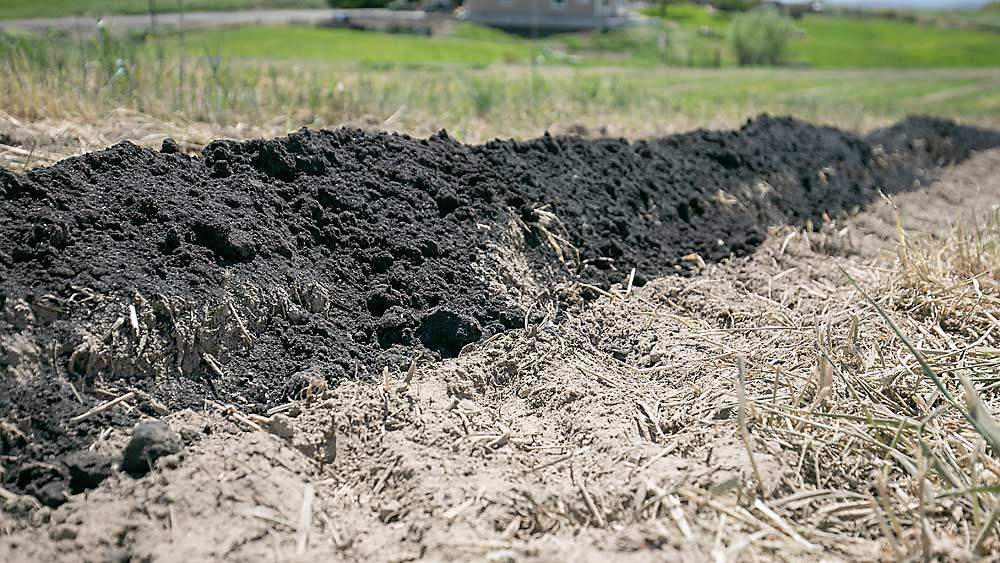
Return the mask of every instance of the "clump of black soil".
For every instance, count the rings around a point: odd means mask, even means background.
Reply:
[[[134,475],[140,476],[149,472],[157,460],[168,455],[175,455],[181,452],[183,448],[183,443],[181,437],[170,429],[166,424],[160,421],[145,421],[139,423],[133,430],[131,438],[124,449],[120,465],[122,470]]]
[[[967,158],[971,151],[1000,145],[1000,134],[927,118],[910,119],[866,138],[785,118],[761,117],[732,132],[700,131],[640,142],[548,136],[527,142],[496,141],[480,146],[464,146],[442,133],[428,139],[351,130],[299,132],[273,141],[214,142],[197,159],[182,154],[169,141],[159,153],[125,143],[22,175],[0,171],[0,419],[7,421],[0,434],[4,486],[39,494],[48,504],[58,504],[61,492],[72,492],[71,457],[110,425],[130,425],[161,402],[168,408],[201,407],[205,398],[257,413],[312,389],[317,378],[329,384],[407,364],[416,353],[452,358],[469,343],[524,324],[525,310],[491,289],[494,248],[517,243],[538,281],[550,286],[582,282],[605,289],[636,268],[636,282],[686,269],[691,253],[708,262],[754,251],[771,224],[816,222],[860,207],[880,194],[910,190],[927,181],[935,166]],[[76,424],[68,419],[108,399],[107,388],[136,390],[148,400],[134,411],[115,407]],[[221,307],[228,324],[190,331],[177,301]],[[183,333],[193,347],[166,348],[158,362],[140,360],[153,342],[181,342]],[[140,359],[122,363],[98,359],[95,349],[124,350]],[[253,292],[256,311],[235,312],[240,292]],[[74,397],[69,382],[82,394],[83,406]]]

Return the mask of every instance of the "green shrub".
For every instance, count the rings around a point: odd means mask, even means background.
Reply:
[[[332,8],[381,8],[385,7],[389,4],[390,0],[327,0],[328,5]]]
[[[760,0],[716,0],[708,3],[714,8],[726,12],[746,12],[757,8],[760,4]]]
[[[729,36],[739,65],[780,65],[783,61],[788,39],[794,29],[794,27],[789,19],[779,14],[776,10],[768,8],[755,10],[751,12],[735,16],[731,23]]]

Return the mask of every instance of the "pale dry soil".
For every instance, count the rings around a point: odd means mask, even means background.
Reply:
[[[804,230],[778,229],[754,256],[708,267],[694,276],[662,278],[628,292],[626,271],[621,288],[591,305],[557,313],[551,302],[536,305],[550,313],[542,324],[506,333],[464,351],[457,359],[419,366],[412,375],[391,372],[382,380],[320,390],[266,422],[210,407],[165,417],[174,430],[197,438],[181,457],[162,459],[152,474],[139,480],[120,473],[55,510],[33,508],[30,500],[11,496],[0,509],[0,562],[37,561],[645,561],[894,560],[920,557],[913,492],[889,459],[853,445],[847,433],[829,433],[827,442],[810,441],[808,426],[789,423],[778,429],[767,413],[789,405],[832,412],[850,408],[839,368],[824,392],[810,387],[826,339],[839,351],[851,315],[860,316],[861,337],[888,340],[872,310],[863,308],[844,271],[875,292],[893,272],[897,234],[893,204],[886,200],[851,218]],[[1000,151],[992,151],[945,171],[939,183],[895,199],[906,231],[948,236],[959,223],[1000,203]],[[930,554],[942,560],[967,559],[970,530],[957,518],[927,519]],[[872,483],[878,473],[887,474],[899,526],[892,539],[886,537],[883,514],[872,507]],[[739,357],[746,357],[747,441],[740,434]],[[92,448],[115,453],[124,445],[128,434],[114,429]],[[986,538],[983,553],[1000,554],[995,538]],[[956,506],[943,501],[927,509],[950,514]],[[858,354],[862,365],[875,353],[867,347]]]

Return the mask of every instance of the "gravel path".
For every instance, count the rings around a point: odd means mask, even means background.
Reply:
[[[276,25],[287,24],[322,25],[340,21],[357,20],[413,21],[426,19],[426,13],[415,11],[394,11],[382,9],[309,9],[275,10],[260,9],[255,10],[173,13],[156,14],[155,26],[186,27],[216,27],[242,25]],[[93,32],[100,20],[111,29],[121,30],[144,29],[154,24],[154,18],[147,14],[137,15],[111,15],[101,18],[90,16],[73,16],[42,18],[0,20],[0,29],[32,29],[36,30],[57,29],[70,32],[87,33]]]

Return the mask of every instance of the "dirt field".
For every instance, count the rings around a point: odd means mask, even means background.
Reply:
[[[121,147],[18,177],[0,172],[4,211],[2,352],[3,458],[0,561],[303,561],[830,560],[969,559],[1000,550],[986,514],[997,514],[988,497],[954,495],[953,490],[995,487],[999,467],[956,413],[944,414],[930,383],[916,374],[904,344],[849,282],[855,278],[925,351],[958,350],[969,374],[990,373],[997,337],[975,325],[997,304],[996,278],[976,277],[977,306],[961,309],[975,292],[943,292],[942,301],[921,301],[913,275],[926,255],[900,241],[890,194],[906,231],[947,240],[958,226],[988,221],[1000,200],[1000,154],[996,134],[929,120],[915,120],[861,138],[785,120],[762,119],[735,133],[700,132],[643,143],[551,139],[468,148],[442,137],[425,142],[353,132],[296,135],[286,141],[213,144],[200,160]],[[159,417],[177,434],[142,453],[130,475],[117,470],[134,422]],[[949,472],[948,452],[975,475],[971,483]]]

